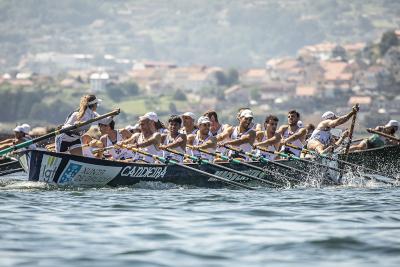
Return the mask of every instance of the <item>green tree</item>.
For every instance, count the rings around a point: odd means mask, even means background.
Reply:
[[[174,92],[173,97],[174,100],[182,101],[186,101],[187,99],[186,94],[179,89],[178,89]]]
[[[379,44],[379,48],[381,56],[382,56],[393,46],[397,46],[399,45],[399,41],[394,31],[386,31],[382,36],[381,40]]]

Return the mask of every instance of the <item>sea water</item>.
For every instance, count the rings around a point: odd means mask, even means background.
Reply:
[[[23,173],[0,177],[0,266],[189,266],[379,266],[400,266],[400,192],[399,188],[370,183],[358,183],[337,187],[323,187],[310,184],[293,188],[273,189],[261,188],[255,191],[224,189],[187,188],[168,184],[148,183],[130,187],[108,188],[61,188],[33,182],[26,182]]]

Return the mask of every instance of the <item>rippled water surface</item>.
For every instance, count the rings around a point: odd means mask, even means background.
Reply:
[[[294,188],[281,190],[261,189],[254,191],[219,189],[191,189],[159,184],[147,184],[134,187],[78,189],[61,189],[42,184],[20,181],[21,174],[0,178],[0,266],[289,266],[400,266],[400,188],[375,186],[361,187]]]

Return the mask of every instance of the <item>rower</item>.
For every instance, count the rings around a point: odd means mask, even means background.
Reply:
[[[81,139],[82,143],[82,152],[84,157],[97,158],[102,158],[103,154],[101,150],[98,150],[104,147],[102,143],[99,139],[100,137],[98,133],[99,131],[98,127],[94,128],[93,125],[86,133],[82,135]],[[98,151],[97,153],[94,151]]]
[[[194,113],[190,112],[185,112],[185,113],[181,115],[183,126],[180,131],[182,133],[187,135],[187,136],[191,135],[195,135],[198,129],[197,128],[195,124],[195,117]]]
[[[210,121],[210,131],[212,135],[216,137],[218,143],[223,141],[223,132],[228,130],[228,129],[232,127],[228,124],[221,124],[219,121],[217,113],[213,110],[210,110],[205,113],[202,115],[208,117]],[[226,148],[222,147],[217,147],[217,151],[225,155],[227,154]]]
[[[185,153],[187,139],[185,134],[179,133],[179,129],[181,128],[182,124],[182,119],[178,116],[174,115],[169,118],[168,123],[168,132],[163,143],[160,147],[163,151],[163,157],[168,159],[172,159],[183,163],[183,156],[173,153],[167,151],[164,149],[172,149],[181,153]]]
[[[94,95],[86,95],[81,98],[79,109],[68,116],[62,128],[63,129],[74,125],[81,122],[98,117],[100,115],[96,112],[98,104],[101,100]],[[89,124],[78,129],[67,133],[63,133],[56,136],[55,141],[55,146],[56,152],[68,152],[74,155],[82,155],[81,140],[81,136],[85,131],[89,129],[91,125]]]
[[[229,145],[237,148],[245,152],[251,152],[256,138],[256,131],[252,128],[254,124],[252,123],[253,119],[253,114],[251,110],[247,109],[243,109],[239,115],[239,126],[231,127],[225,131],[222,135],[222,140],[228,139],[228,141],[219,142],[219,146]],[[237,154],[230,150],[229,156],[233,156],[243,158],[243,156]],[[249,160],[249,157],[245,157],[246,160]]]
[[[158,119],[157,115],[153,112],[149,112],[139,118],[140,133],[133,134],[128,140],[122,141],[122,144],[133,144],[133,147],[138,148],[153,155],[157,155],[159,156],[163,153],[159,150],[159,146],[161,142],[161,134],[157,131],[156,127],[156,123]],[[146,156],[136,152],[134,159],[136,161],[143,161],[147,163],[153,163],[156,161],[150,156]]]
[[[209,154],[204,153],[196,149],[201,149],[206,150],[209,152],[215,153],[217,145],[217,141],[215,135],[214,137],[210,131],[210,126],[211,124],[209,118],[205,116],[201,116],[198,120],[198,124],[199,130],[198,130],[192,143],[188,143],[194,147],[192,150],[192,155],[200,158],[205,159],[211,162],[213,161],[213,156]]]
[[[288,125],[283,125],[279,128],[277,132],[281,135],[281,146],[282,144],[281,151],[287,153],[293,154],[296,156],[300,156],[300,150],[297,150],[290,147],[285,146],[285,144],[289,144],[298,147],[302,148],[305,141],[306,135],[306,129],[299,127],[298,123],[300,119],[300,114],[296,110],[292,110],[288,112]]]
[[[351,112],[343,116],[339,117],[337,115],[330,111],[325,112],[322,116],[322,120],[317,127],[313,132],[307,144],[307,149],[310,150],[315,151],[320,154],[328,152],[333,151],[333,150],[337,144],[332,144],[332,138],[331,129],[336,127],[345,123],[359,110],[359,106],[354,106]]]
[[[281,138],[280,134],[276,132],[279,120],[276,116],[270,115],[266,117],[264,124],[265,131],[261,131],[257,132],[256,139],[257,142],[254,143],[254,147],[256,148],[259,146],[265,148],[269,151],[273,152],[278,151]],[[269,160],[273,160],[277,157],[272,153],[268,153],[257,149],[257,155],[261,156]]]
[[[33,139],[29,136],[29,131],[30,127],[26,127],[27,123],[22,125],[16,126],[14,130],[14,138],[10,139],[3,140],[0,144],[0,150],[28,141]],[[36,149],[36,144],[32,144],[27,147],[23,149]]]
[[[108,149],[104,153],[105,155],[109,155],[112,159],[117,160],[123,160],[130,159],[134,157],[134,153],[126,148],[122,148],[115,146],[123,141],[128,139],[131,137],[131,133],[125,129],[119,130],[115,130],[115,122],[112,117],[108,117],[99,121],[98,123],[100,130],[103,135],[100,139],[102,146],[108,148],[114,146],[114,148]]]
[[[389,139],[379,135],[380,134],[374,134],[369,137],[369,138],[362,140],[359,144],[351,146],[349,150],[350,152],[364,150],[374,148],[382,147],[386,145],[393,145],[398,144],[397,142],[390,140]],[[375,130],[392,136],[395,137],[395,134],[399,128],[399,122],[395,120],[390,120],[386,125],[382,126],[376,126]]]

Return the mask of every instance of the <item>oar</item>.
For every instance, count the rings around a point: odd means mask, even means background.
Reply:
[[[301,174],[307,176],[310,174],[306,172],[290,166],[280,163],[276,161],[269,160],[261,156],[258,156],[253,154],[249,152],[246,152],[242,150],[226,145],[223,146],[228,149],[236,152],[239,154],[251,157],[254,160],[259,161],[265,163],[267,163],[283,168],[300,173]]]
[[[188,166],[171,159],[167,159],[163,157],[156,155],[154,155],[145,151],[135,148],[127,146],[124,145],[124,147],[133,151],[134,152],[148,156],[167,164],[172,163],[170,164],[175,165],[189,170],[195,172],[205,175],[220,181],[230,185],[242,188],[251,190],[255,190],[255,188],[246,185],[233,181],[227,179],[213,174],[208,173],[204,171]]]
[[[25,170],[22,168],[18,168],[16,169],[11,169],[0,172],[0,176],[2,176],[18,172],[23,171]]]
[[[193,147],[193,146],[188,145],[186,146],[193,150],[197,150],[203,153],[214,156],[215,157],[219,157],[224,160],[226,160],[235,164],[243,165],[248,167],[252,169],[258,170],[265,173],[266,172],[271,174],[274,175],[275,178],[277,175],[287,180],[294,180],[299,181],[295,179],[282,174],[256,166],[253,165],[246,162],[241,161],[224,155],[220,152],[215,153],[211,152],[208,151],[204,149],[198,148]]]
[[[287,158],[297,160],[301,162],[312,164],[325,168],[329,168],[330,169],[341,173],[345,171],[344,170],[339,168],[334,167],[320,163],[308,160],[303,159],[296,156],[281,152],[277,152],[265,150],[259,148],[259,149],[268,153],[272,153],[280,155]],[[359,174],[360,177],[363,177],[369,180],[375,180],[383,183],[388,184],[394,185],[394,183],[390,181],[386,181],[378,178],[376,177],[370,177],[366,175]],[[341,182],[338,178],[338,183],[340,184]],[[341,178],[340,175],[339,178]]]
[[[120,109],[117,109],[113,111],[100,116],[74,125],[66,128],[54,131],[50,133],[31,140],[26,141],[22,143],[18,144],[2,150],[0,152],[0,156],[4,155],[12,151],[23,148],[27,147],[32,144],[34,144],[43,140],[53,137],[62,133],[68,132],[79,128],[97,121],[114,115],[118,115],[120,113]]]
[[[388,177],[389,178],[396,180],[398,180],[397,178],[386,173],[380,172],[371,168],[370,168],[360,165],[339,159],[337,159],[328,155],[320,154],[316,153],[318,152],[313,151],[303,148],[298,147],[291,144],[284,144],[287,146],[300,151],[304,151],[306,153],[320,157],[325,158],[330,160],[335,161],[351,166],[355,168],[361,168],[367,171],[369,171],[375,174]]]
[[[301,158],[294,155],[289,154],[282,152],[274,151],[270,151],[262,147],[258,146],[257,147],[258,149],[262,151],[267,153],[274,154],[285,157],[286,158],[295,160],[309,164],[318,165],[316,166],[325,167],[335,171],[342,171],[342,169],[341,169],[316,162],[304,159]]]
[[[376,134],[384,137],[391,140],[398,142],[400,142],[400,138],[398,138],[394,136],[388,135],[390,134],[383,133],[379,131],[369,128],[365,130],[367,130],[367,132]]]
[[[0,168],[6,166],[10,165],[15,164],[19,161],[13,158],[12,161],[0,164]]]
[[[348,160],[348,156],[350,147],[352,140],[354,128],[356,120],[358,110],[356,110],[356,111],[353,115],[351,124],[350,129],[348,140],[348,141],[345,148],[344,156],[344,160],[346,161]],[[340,184],[344,173],[344,170],[342,170],[339,175],[338,181]],[[359,105],[357,104],[356,104],[354,109],[358,109]]]
[[[207,160],[203,159],[199,157],[193,156],[183,153],[170,149],[166,148],[165,150],[171,153],[179,155],[192,160],[195,162],[197,162],[209,165],[226,171],[238,174],[245,177],[272,185],[278,187],[282,186],[278,184],[252,175],[226,167],[218,164],[213,163]]]

